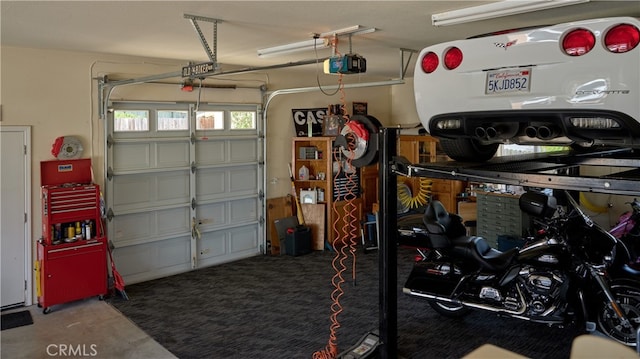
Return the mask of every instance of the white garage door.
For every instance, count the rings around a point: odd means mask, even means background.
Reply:
[[[197,111],[194,104],[122,103],[112,103],[108,122],[106,199],[108,236],[115,246],[114,255],[118,270],[127,283],[134,283],[261,254],[264,240],[263,222],[263,150],[260,127],[259,105],[199,105]]]

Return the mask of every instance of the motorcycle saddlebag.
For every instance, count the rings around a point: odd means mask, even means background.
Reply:
[[[452,297],[455,289],[463,276],[455,269],[451,270],[450,263],[434,262],[417,262],[414,266],[404,286],[404,288],[438,296],[448,297]]]
[[[546,195],[540,192],[528,191],[521,195],[519,199],[519,206],[522,211],[532,216],[540,218],[549,218],[553,216],[557,208],[557,202],[555,197]]]

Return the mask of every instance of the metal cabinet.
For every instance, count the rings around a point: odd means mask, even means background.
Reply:
[[[49,313],[51,306],[94,296],[102,297],[107,294],[107,287],[106,238],[102,237],[91,240],[57,245],[48,245],[43,242],[38,244],[38,263],[36,267],[38,287],[38,305],[43,308],[45,314]]]
[[[107,240],[101,224],[100,205],[100,189],[98,185],[91,183],[90,159],[47,161],[41,162],[42,238],[38,241],[37,260],[35,264],[37,288],[38,305],[43,308],[46,315],[52,306],[93,296],[101,297],[107,294]]]
[[[508,194],[485,192],[477,192],[477,235],[486,239],[493,248],[498,248],[498,236],[511,236],[521,238],[528,225],[528,216],[521,211],[519,207],[519,196]]]

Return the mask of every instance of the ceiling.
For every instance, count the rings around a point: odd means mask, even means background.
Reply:
[[[217,61],[224,71],[225,66],[260,67],[311,59],[315,56],[313,51],[263,58],[257,56],[256,49],[311,39],[312,33],[323,33],[355,25],[377,28],[376,32],[352,37],[352,50],[367,59],[367,76],[378,76],[386,78],[399,78],[401,66],[400,48],[419,50],[432,44],[508,28],[554,23],[591,18],[623,15],[640,17],[640,1],[596,1],[532,13],[445,27],[432,27],[430,14],[492,2],[488,1],[43,1],[13,1],[1,0],[0,4],[2,46],[69,50],[151,57],[200,63],[209,61],[198,35],[185,14],[221,19],[217,27]],[[208,42],[213,47],[213,24],[208,22],[197,21]],[[338,50],[343,53],[348,52],[348,38],[341,38]],[[406,76],[412,77],[415,55]],[[331,55],[329,50],[322,50],[320,57]]]

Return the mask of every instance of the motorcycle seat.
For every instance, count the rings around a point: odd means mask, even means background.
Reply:
[[[463,257],[472,259],[478,263],[483,268],[492,271],[500,271],[506,269],[512,262],[519,252],[519,248],[512,248],[504,252],[498,250],[491,247],[483,237],[475,236],[467,237],[457,238],[452,241],[454,244],[453,253]]]
[[[452,248],[454,254],[474,260],[484,269],[495,271],[504,269],[509,266],[518,253],[518,248],[513,248],[504,252],[499,251],[491,247],[484,238],[477,236],[466,236],[466,229],[460,216],[456,214],[448,213],[440,201],[434,200],[428,205],[424,218],[425,227],[435,248],[442,247],[440,248],[448,247]]]
[[[447,211],[440,201],[433,200],[426,209],[423,219],[427,233],[435,235],[443,235],[449,238],[456,238],[466,234],[466,228],[460,216],[456,214],[448,213]]]
[[[435,249],[444,248],[450,248],[459,244],[456,241],[465,240],[466,232],[466,228],[463,223],[462,219],[459,215],[449,213],[439,200],[433,200],[428,206],[425,212],[423,219],[426,231],[428,235],[431,247]]]

